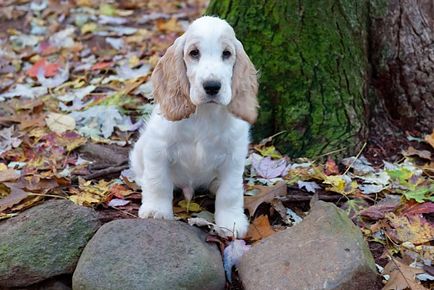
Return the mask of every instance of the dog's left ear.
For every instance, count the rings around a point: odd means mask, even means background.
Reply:
[[[257,72],[253,64],[247,55],[240,41],[236,40],[236,59],[233,71],[232,82],[232,99],[228,107],[231,112],[236,116],[249,123],[252,124],[256,121],[258,105],[257,96],[258,89]]]

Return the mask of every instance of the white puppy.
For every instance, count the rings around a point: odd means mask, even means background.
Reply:
[[[226,229],[228,235],[245,236],[248,226],[248,221],[243,211],[243,174],[249,141],[249,124],[256,120],[258,106],[256,96],[258,88],[256,70],[246,54],[241,43],[236,39],[234,31],[227,22],[216,17],[205,16],[198,19],[192,23],[184,35],[178,38],[161,59],[152,74],[153,94],[157,104],[139,139],[130,155],[130,163],[136,177],[136,182],[142,187],[142,204],[138,213],[141,218],[150,217],[168,219],[173,219],[172,199],[174,186],[182,189],[187,200],[191,198],[195,188],[207,188],[216,194],[215,215],[216,224]]]

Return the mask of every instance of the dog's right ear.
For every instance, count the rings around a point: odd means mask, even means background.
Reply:
[[[152,74],[151,78],[154,89],[153,90],[153,95],[155,100],[160,106],[161,112],[165,118],[171,121],[177,121],[188,117],[195,112],[196,108],[189,98],[189,82],[186,73],[186,67],[183,58],[183,50],[185,42],[185,34],[176,40],[173,45],[169,47],[164,55],[159,61]]]

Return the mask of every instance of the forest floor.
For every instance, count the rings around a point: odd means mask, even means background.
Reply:
[[[205,1],[191,0],[180,3],[172,1],[148,1],[147,7],[138,7],[139,1],[124,1],[118,5],[105,4],[97,5],[96,1],[82,0],[60,5],[45,1],[6,0],[0,7],[0,124],[0,219],[7,220],[36,205],[53,198],[70,200],[77,204],[95,208],[104,223],[115,219],[136,217],[140,203],[140,190],[129,178],[128,153],[138,134],[138,130],[143,123],[141,116],[147,116],[152,109],[149,75],[164,51],[186,28],[189,22],[201,15],[206,7]],[[293,225],[305,216],[309,209],[309,202],[314,194],[321,200],[333,202],[345,211],[362,232],[368,242],[380,272],[389,287],[433,287],[434,267],[431,263],[434,259],[434,134],[424,136],[417,132],[406,132],[394,137],[376,134],[374,129],[367,144],[357,156],[336,160],[326,155],[322,159],[312,160],[305,158],[293,159],[280,153],[273,147],[271,139],[252,145],[245,172],[245,206],[250,215],[251,225],[246,241],[251,244]],[[189,204],[179,194],[175,195],[174,208],[177,218],[186,221],[193,216],[212,222],[213,200],[205,193],[198,193]],[[231,241],[220,239],[225,245]]]

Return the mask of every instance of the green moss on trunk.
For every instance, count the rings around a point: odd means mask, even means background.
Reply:
[[[367,6],[365,1],[355,0],[306,0],[272,1],[262,0],[212,0],[207,11],[207,15],[217,15],[227,20],[234,28],[238,37],[243,43],[247,52],[260,73],[260,86],[259,99],[261,107],[258,121],[254,128],[254,136],[256,140],[283,131],[276,140],[278,147],[292,156],[313,156],[339,149],[345,148],[344,153],[352,153],[358,150],[366,135],[365,113],[366,77],[367,66],[366,49]]]

